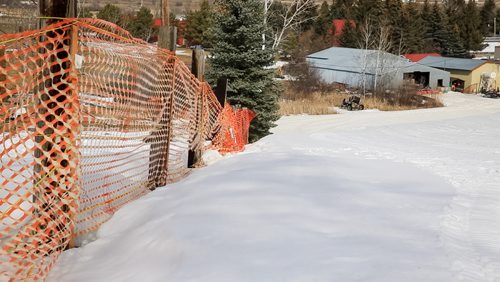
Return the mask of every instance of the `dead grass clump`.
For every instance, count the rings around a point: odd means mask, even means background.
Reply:
[[[443,107],[444,105],[439,99],[439,97],[431,97],[415,95],[412,103],[402,104],[388,100],[383,98],[370,96],[362,97],[361,103],[365,105],[365,109],[377,109],[381,111],[394,111],[411,110],[427,108],[432,108]]]
[[[321,115],[336,114],[335,107],[339,107],[342,103],[343,99],[347,99],[351,95],[344,92],[321,93],[317,92],[308,94],[304,93],[292,94],[288,92],[284,95],[284,98],[280,102],[280,115],[296,115],[300,114]],[[377,109],[381,111],[392,111],[411,110],[427,108],[435,108],[444,106],[440,100],[438,95],[428,96],[414,95],[405,105],[399,104],[396,100],[379,97],[369,96],[362,96],[361,102],[365,107],[365,109]]]
[[[307,95],[301,94],[296,97],[286,99],[282,99],[279,104],[280,104],[280,115],[296,115],[300,114],[319,115],[325,115],[334,114],[338,113],[333,108],[338,105],[335,102],[337,95],[316,93],[312,93]]]

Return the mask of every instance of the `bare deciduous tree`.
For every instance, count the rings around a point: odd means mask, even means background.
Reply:
[[[366,80],[368,65],[368,58],[369,52],[367,51],[373,47],[374,30],[373,26],[368,19],[364,23],[360,28],[360,38],[358,43],[359,49],[363,50],[361,58],[359,58],[361,64],[362,80],[362,87],[363,95],[366,94]]]
[[[280,24],[272,29],[272,49],[277,49],[281,43],[285,40],[289,32],[299,26],[303,23],[315,18],[311,17],[308,18],[304,17],[313,5],[315,1],[313,0],[292,0],[286,7],[279,15],[273,15],[280,19]],[[276,0],[264,0],[265,23],[267,27],[267,21],[270,14],[270,9],[273,4]],[[263,48],[265,48],[266,38],[264,33],[263,36]]]
[[[390,30],[387,25],[381,25],[377,38],[376,45],[377,50],[376,55],[375,71],[374,84],[374,91],[376,92],[378,89],[379,75],[385,76],[387,70],[385,69],[391,64],[390,59],[393,55],[388,53],[392,45]]]
[[[267,26],[267,21],[269,13],[270,8],[274,1],[275,0],[264,0],[264,26]],[[263,45],[262,44],[262,49],[264,50],[266,46],[266,36],[265,31],[262,35]]]

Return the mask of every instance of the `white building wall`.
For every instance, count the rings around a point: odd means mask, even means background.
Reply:
[[[430,74],[429,79],[429,85],[432,89],[436,89],[438,86],[438,80],[442,78],[444,87],[448,86],[450,82],[450,73],[444,71],[417,64],[415,64],[409,67],[393,68],[393,71],[389,70],[388,69],[384,75],[379,75],[379,83],[383,80],[388,81],[389,86],[392,88],[399,88],[404,82],[404,73],[423,72],[427,72]],[[354,88],[358,87],[361,88],[363,83],[362,74],[338,70],[330,69],[323,67],[315,67],[314,60],[309,60],[311,66],[317,70],[318,74],[323,81],[327,83],[342,83]],[[366,74],[366,89],[371,90],[374,85],[374,75],[370,74]]]
[[[364,75],[360,74],[354,73],[337,70],[326,69],[320,68],[315,68],[320,76],[321,80],[327,83],[341,83],[353,88],[362,87],[363,81],[362,76]],[[374,80],[374,76],[370,74],[366,74],[366,88],[371,89],[373,85]]]

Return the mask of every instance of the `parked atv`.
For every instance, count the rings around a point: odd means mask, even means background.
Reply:
[[[349,97],[347,101],[344,98],[340,108],[345,109],[349,110],[347,111],[360,110],[364,110],[364,105],[360,103],[361,99],[359,96],[354,96],[356,95]]]
[[[495,91],[483,91],[485,92],[481,92],[481,93],[483,97],[496,99],[500,98],[500,93]]]

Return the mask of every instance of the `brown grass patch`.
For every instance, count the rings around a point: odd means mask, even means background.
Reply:
[[[343,92],[334,92],[330,93],[313,93],[307,94],[303,93],[299,94],[294,94],[286,93],[280,101],[280,115],[295,115],[299,114],[320,115],[334,114],[338,113],[332,108],[339,107],[342,103],[343,99],[347,99],[350,95]],[[440,100],[439,95],[425,96],[416,95],[412,97],[412,102],[408,105],[401,105],[389,99],[383,99],[378,97],[368,96],[362,97],[361,102],[365,107],[365,109],[377,109],[381,111],[390,111],[413,110],[417,109],[443,107],[444,105]]]
[[[338,113],[332,108],[337,106],[336,101],[338,95],[329,95],[317,93],[313,93],[306,97],[306,96],[295,99],[281,99],[279,103],[280,107],[279,115],[298,115],[302,114],[315,115],[323,115],[334,114]]]

